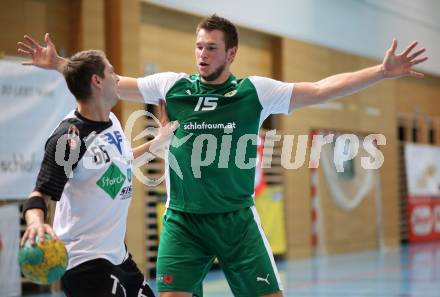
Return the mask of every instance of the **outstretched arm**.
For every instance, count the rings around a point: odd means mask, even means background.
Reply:
[[[132,77],[120,76],[120,80],[118,83],[118,93],[121,99],[134,102],[145,103],[144,99],[140,91],[137,83],[137,79]]]
[[[62,74],[64,68],[68,61],[69,60],[58,55],[55,44],[51,40],[49,33],[46,33],[44,38],[45,46],[41,45],[29,36],[25,35],[23,42],[18,42],[18,53],[22,54],[31,59],[21,63],[24,65],[31,65],[46,69],[56,70]],[[143,98],[138,88],[137,82],[136,78],[120,76],[120,80],[118,84],[118,92],[120,97],[126,100],[144,103]]]
[[[334,75],[313,83],[306,82],[296,83],[292,95],[290,105],[290,111],[310,105],[322,103],[329,100],[343,97],[355,93],[368,87],[382,80],[389,78],[396,78],[406,76],[411,76],[419,78],[424,77],[423,73],[413,70],[413,66],[421,63],[427,60],[427,57],[418,57],[427,50],[423,48],[413,51],[418,42],[414,42],[401,53],[397,55],[395,52],[397,48],[397,41],[394,39],[390,48],[386,53],[382,64],[360,70],[355,72],[345,73]]]

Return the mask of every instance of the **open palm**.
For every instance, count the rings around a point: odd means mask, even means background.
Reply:
[[[424,74],[413,70],[413,66],[421,63],[427,60],[427,57],[417,58],[427,50],[422,48],[413,52],[414,48],[417,46],[418,42],[414,42],[410,45],[400,54],[396,54],[395,52],[397,48],[397,41],[398,40],[394,39],[390,48],[386,53],[385,57],[382,64],[383,69],[385,77],[390,78],[395,78],[405,76],[412,76],[422,78]]]
[[[32,59],[21,63],[24,65],[32,65],[43,68],[50,69],[56,69],[58,65],[58,61],[60,58],[56,50],[55,46],[52,42],[50,38],[47,32],[44,39],[47,46],[44,47],[39,44],[32,38],[26,35],[24,37],[24,42],[18,42],[18,52]]]

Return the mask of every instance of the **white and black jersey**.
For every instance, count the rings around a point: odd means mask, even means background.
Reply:
[[[108,122],[97,122],[89,120],[81,116],[77,110],[68,114],[51,135],[46,143],[44,159],[37,180],[35,190],[51,196],[57,202],[54,221],[54,229],[59,238],[64,242],[69,255],[68,270],[87,261],[99,258],[107,260],[116,265],[121,264],[128,255],[124,243],[127,216],[132,194],[132,164],[133,156],[130,144],[127,142],[119,121],[112,112]]]

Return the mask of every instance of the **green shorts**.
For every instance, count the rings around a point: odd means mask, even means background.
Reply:
[[[190,292],[197,296],[202,297],[202,282],[216,257],[224,272],[234,296],[247,297],[254,297],[274,293],[282,290],[278,273],[270,246],[262,229],[255,207],[251,207],[232,212],[215,214],[196,214],[167,209],[163,219],[163,228],[160,240],[157,263],[157,287],[159,292],[173,291]]]

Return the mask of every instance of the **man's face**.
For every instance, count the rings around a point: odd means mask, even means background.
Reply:
[[[217,78],[223,80],[225,76],[229,74],[229,67],[235,57],[236,47],[226,50],[223,32],[218,30],[208,31],[201,28],[197,34],[196,40],[195,53],[198,70],[203,79],[208,82],[216,82]]]
[[[107,59],[104,60],[105,66],[103,84],[102,92],[103,96],[107,102],[109,102],[114,105],[118,101],[119,97],[117,90],[118,86],[118,83],[120,79],[118,75],[115,74],[113,67],[109,62]]]

